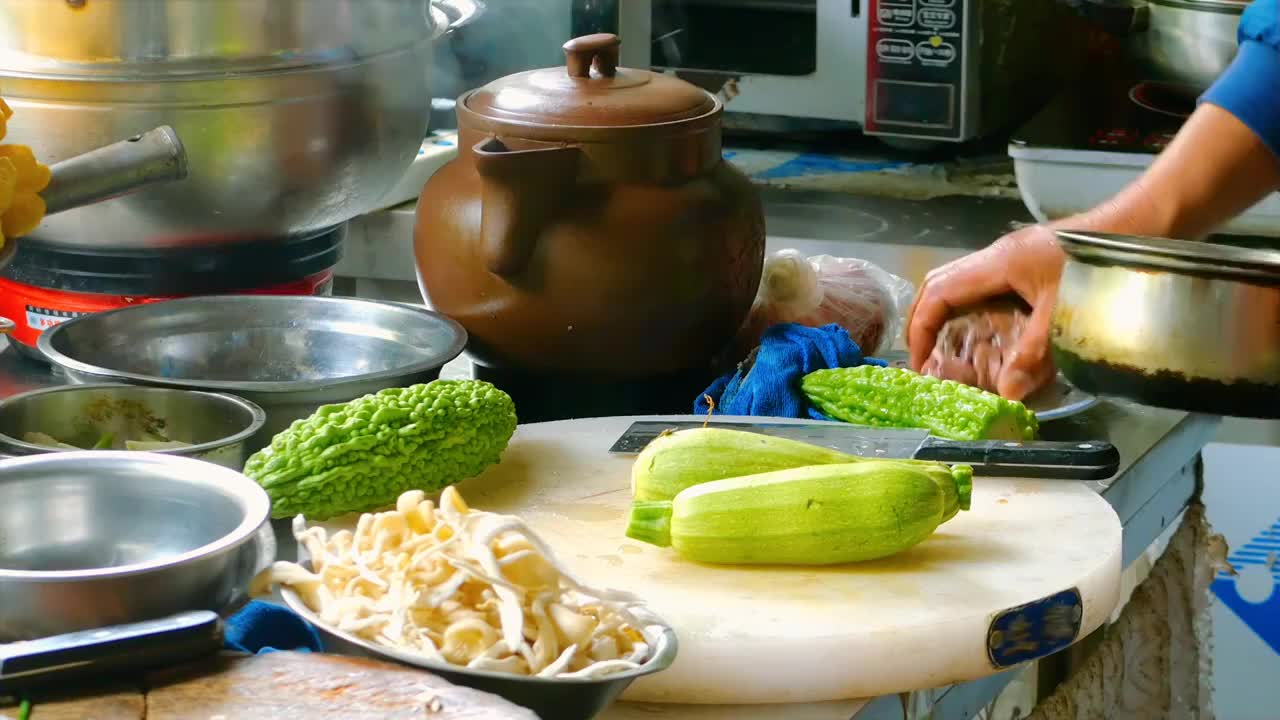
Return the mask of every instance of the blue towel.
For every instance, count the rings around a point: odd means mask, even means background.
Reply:
[[[844,328],[836,324],[815,328],[788,323],[771,326],[763,335],[760,345],[735,373],[717,379],[694,403],[694,415],[708,414],[707,395],[715,401],[715,412],[722,415],[830,419],[812,407],[800,389],[800,381],[807,374],[817,370],[870,364],[884,366],[884,361],[864,357],[860,349]]]
[[[252,601],[227,621],[224,632],[224,647],[229,650],[258,654],[281,650],[304,652],[322,652],[322,644],[317,630],[300,616],[285,607],[261,601]]]

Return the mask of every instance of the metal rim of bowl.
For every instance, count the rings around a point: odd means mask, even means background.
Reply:
[[[47,454],[0,460],[0,484],[4,484],[3,471],[21,470],[29,466],[61,463],[70,465],[79,462],[109,461],[114,458],[158,466],[167,465],[182,471],[187,478],[199,477],[202,471],[209,476],[207,486],[222,491],[229,488],[248,505],[240,523],[235,529],[214,541],[177,555],[157,560],[111,567],[55,571],[37,571],[0,568],[0,579],[39,582],[113,579],[148,573],[175,567],[237,547],[253,539],[269,518],[271,502],[264,489],[243,474],[215,464],[192,458],[126,451],[85,451]]]
[[[442,367],[462,354],[468,341],[468,333],[460,323],[438,312],[411,304],[341,297],[242,295],[219,295],[173,299],[161,303],[127,306],[70,319],[42,332],[37,341],[37,349],[52,363],[68,371],[105,379],[122,379],[144,385],[200,391],[214,390],[226,393],[248,392],[261,393],[290,393],[321,388],[334,389],[349,385],[379,381]],[[448,327],[454,334],[454,341],[434,360],[417,362],[393,369],[353,376],[320,380],[266,381],[246,381],[170,379],[96,366],[71,357],[54,348],[53,343],[60,334],[68,332],[78,324],[113,315],[145,311],[149,308],[173,303],[186,304],[217,302],[240,302],[246,299],[269,302],[297,302],[327,304],[363,304],[397,309],[426,316]]]
[[[1251,0],[1151,0],[1154,4],[1178,9],[1194,11],[1233,15],[1240,16]]]
[[[1252,279],[1272,284],[1280,283],[1280,252],[1203,242],[1133,235],[1060,230],[1055,233],[1061,247],[1070,257],[1084,261],[1100,262],[1123,267],[1150,268],[1188,274],[1206,275],[1238,279]]]
[[[159,454],[177,456],[197,455],[248,440],[261,430],[266,421],[266,412],[256,404],[232,394],[184,389],[122,383],[87,383],[47,388],[21,393],[0,399],[0,414],[9,406],[27,398],[64,392],[109,390],[114,389],[125,389],[142,392],[176,392],[198,395],[234,405],[249,412],[252,419],[248,427],[227,437],[182,448],[146,451]],[[0,432],[0,443],[36,453],[65,453],[89,450],[85,449],[72,450],[33,444]]]
[[[281,594],[287,606],[323,634],[329,634],[350,644],[398,662],[430,671],[434,670],[481,678],[550,686],[591,685],[622,680],[632,680],[668,669],[673,663],[678,653],[678,640],[674,629],[664,623],[661,637],[653,649],[650,657],[636,669],[594,678],[555,678],[518,675],[493,671],[475,669],[439,662],[411,652],[374,644],[352,634],[327,625],[311,610],[291,588],[282,585]]]

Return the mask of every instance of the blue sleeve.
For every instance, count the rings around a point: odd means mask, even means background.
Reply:
[[[1252,130],[1276,155],[1280,158],[1280,0],[1254,0],[1242,15],[1238,34],[1240,47],[1235,60],[1202,97],[1202,101],[1211,103],[1228,111]]]

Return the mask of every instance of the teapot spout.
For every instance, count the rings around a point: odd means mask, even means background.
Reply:
[[[481,207],[481,235],[482,249],[488,269],[497,275],[511,277],[523,271],[534,253],[538,238],[561,205],[576,178],[580,153],[577,147],[569,145],[525,150],[512,150],[496,138],[488,138],[472,148],[476,168],[482,180]]]

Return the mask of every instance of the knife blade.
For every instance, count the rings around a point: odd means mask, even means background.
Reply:
[[[807,422],[790,423],[704,421],[635,421],[609,449],[613,454],[637,454],[663,432],[708,426],[740,430],[805,442],[864,457],[928,460],[973,465],[975,475],[998,477],[1027,477],[1044,479],[1097,480],[1109,479],[1118,471],[1120,459],[1118,450],[1107,441],[1064,442],[1046,441],[956,441],[936,437],[926,430],[875,428],[839,423]]]

